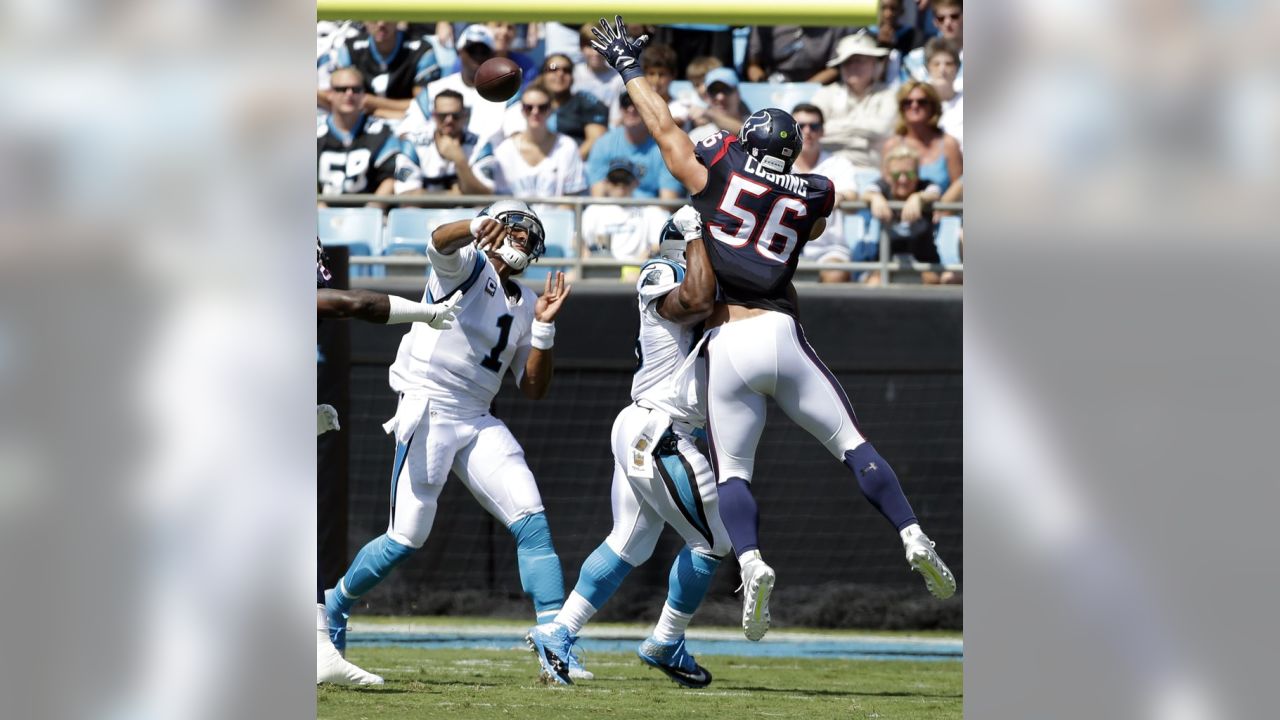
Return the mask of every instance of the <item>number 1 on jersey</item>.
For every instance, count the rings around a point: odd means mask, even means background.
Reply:
[[[508,314],[504,314],[496,321],[500,331],[497,342],[489,354],[481,360],[480,365],[496,373],[501,371],[501,363],[499,359],[500,354],[504,351],[508,343],[511,327],[514,319],[512,315]]]

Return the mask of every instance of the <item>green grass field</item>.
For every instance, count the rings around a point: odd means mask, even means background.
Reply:
[[[718,656],[699,658],[716,679],[706,690],[684,690],[630,654],[591,652],[583,660],[597,678],[568,688],[539,685],[537,661],[529,651],[354,647],[349,651],[350,660],[388,680],[385,686],[362,688],[320,686],[317,691],[317,718],[386,720],[436,718],[458,720],[505,717],[640,720],[699,718],[872,718],[914,720],[962,718],[962,662],[898,662]]]

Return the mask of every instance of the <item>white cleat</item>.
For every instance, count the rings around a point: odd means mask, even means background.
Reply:
[[[383,678],[364,670],[344,659],[326,636],[324,641],[318,642],[317,671],[317,684],[326,683],[342,685],[380,685],[385,683]]]
[[[928,591],[938,599],[946,599],[954,595],[956,588],[956,581],[952,573],[933,548],[936,544],[921,532],[917,532],[904,542],[906,550],[906,558],[913,569],[924,577]]]
[[[768,604],[776,576],[772,568],[759,559],[755,559],[746,563],[742,568],[742,587],[744,591],[742,624],[745,636],[748,640],[755,641],[762,639],[769,629],[771,619]]]

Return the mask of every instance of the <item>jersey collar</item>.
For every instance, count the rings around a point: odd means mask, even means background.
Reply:
[[[387,58],[384,58],[380,53],[375,42],[370,39],[369,49],[374,60],[384,69],[388,67],[391,59],[395,58],[402,46],[404,33],[397,30],[395,46]]]
[[[327,120],[330,132],[336,137],[342,141],[344,145],[350,145],[361,131],[364,127],[366,120],[366,115],[362,112],[358,117],[352,131],[348,133],[337,128],[334,124],[332,114],[330,114]]]

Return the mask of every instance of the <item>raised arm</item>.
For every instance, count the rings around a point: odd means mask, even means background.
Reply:
[[[667,102],[653,90],[645,78],[639,62],[639,56],[648,40],[647,34],[631,39],[621,16],[616,16],[613,27],[602,18],[599,28],[592,29],[595,39],[591,44],[623,78],[626,89],[646,126],[660,148],[666,166],[691,194],[697,194],[706,186],[707,170],[695,158],[692,142],[672,117]]]
[[[554,282],[551,273],[546,278],[544,291],[535,305],[535,321],[533,325],[533,347],[526,361],[523,375],[519,384],[520,391],[528,398],[535,400],[543,398],[548,393],[554,368],[554,359],[553,350],[555,329],[554,321],[573,286],[565,284],[564,272],[554,272]]]
[[[685,252],[687,267],[685,277],[679,286],[664,297],[657,311],[663,318],[682,324],[700,321],[709,316],[714,306],[715,292],[717,285],[714,273],[701,238],[690,240],[686,247]]]

